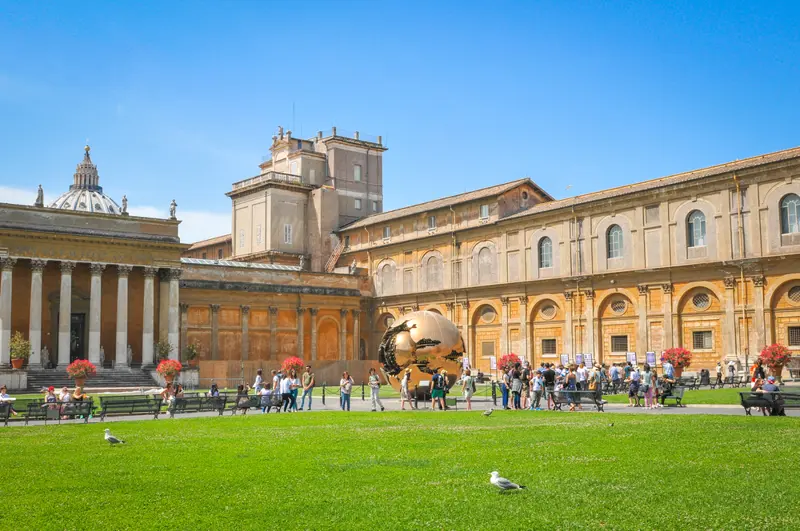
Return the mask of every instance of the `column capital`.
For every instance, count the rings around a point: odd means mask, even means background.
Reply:
[[[170,268],[168,269],[164,269],[160,270],[160,275],[162,279],[168,281],[175,280],[179,280],[182,274],[182,270],[178,268]]]
[[[273,316],[277,315],[278,311],[278,308],[276,307],[269,307],[269,312],[271,316]]]
[[[90,263],[90,269],[91,275],[101,275],[105,269],[106,265],[105,263]]]
[[[248,305],[241,305],[240,308],[242,315],[249,315],[250,310],[250,306]]]
[[[186,313],[187,313],[189,308],[189,304],[187,303],[179,303],[180,312],[185,314]]]
[[[144,267],[143,272],[145,278],[154,278],[158,271],[158,269],[154,267]]]
[[[61,261],[60,263],[60,267],[62,274],[71,274],[77,264],[76,262],[68,261]]]
[[[413,311],[415,312],[420,310],[420,308],[419,304],[416,304],[416,303],[411,306],[412,310]]]
[[[673,285],[670,283],[665,283],[661,285],[663,292],[666,294],[672,294],[673,290]]]
[[[566,301],[571,301],[572,299],[572,295],[573,295],[571,291],[566,291],[565,290],[564,295]]]
[[[363,311],[360,309],[352,309],[351,312],[353,316],[357,318],[360,314]]]
[[[641,296],[645,296],[649,293],[648,292],[649,289],[647,285],[639,285],[637,286],[640,297]]]
[[[736,278],[731,276],[727,277],[724,277],[723,281],[726,289],[734,289],[736,284]]]
[[[527,305],[529,301],[530,297],[526,295],[521,295],[523,296],[519,296],[519,301],[520,305]]]
[[[0,258],[0,268],[4,271],[8,271],[12,270],[15,264],[16,264],[17,258],[13,257],[7,257],[3,258]]]
[[[299,306],[296,309],[297,314],[300,316],[304,315],[306,308]]]
[[[463,309],[468,310],[470,305],[470,302],[468,301],[460,301],[459,304]]]
[[[507,306],[509,301],[509,298],[505,296],[501,296],[500,299],[501,303],[503,306]]]
[[[342,318],[346,318],[348,311],[348,309],[340,309],[340,317]]]
[[[765,277],[762,275],[756,275],[751,277],[754,287],[763,287],[765,284]]]
[[[41,273],[45,267],[47,263],[47,260],[41,259],[32,259],[31,262],[31,268],[33,272]]]
[[[217,314],[220,308],[220,305],[218,304],[209,304],[212,314]]]
[[[447,310],[451,311],[454,309],[455,305],[455,303],[451,302],[446,302],[445,305]]]
[[[127,278],[131,271],[132,271],[133,267],[132,265],[116,265],[117,269],[118,277],[123,278]]]
[[[587,290],[583,290],[583,293],[586,298],[590,300],[594,299],[594,296],[595,294],[593,289],[585,289]]]
[[[316,317],[319,311],[319,309],[318,308],[310,308],[309,311],[311,316]]]

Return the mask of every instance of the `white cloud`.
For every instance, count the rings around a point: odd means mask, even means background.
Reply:
[[[182,221],[179,227],[179,235],[183,243],[190,243],[230,233],[231,227],[230,213],[225,213],[185,210],[178,208],[177,215],[178,219]],[[28,189],[0,186],[0,203],[8,203],[32,206],[36,198],[36,189]],[[168,217],[168,210],[149,206],[131,206],[129,209],[130,215],[164,219]],[[45,193],[44,200],[46,206],[56,199]]]

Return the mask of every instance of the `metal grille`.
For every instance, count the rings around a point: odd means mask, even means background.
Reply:
[[[713,349],[712,336],[712,331],[696,331],[692,333],[693,341],[693,348],[695,349],[708,350]]]
[[[541,315],[546,318],[549,319],[553,317],[555,315],[556,311],[555,307],[552,305],[546,305],[548,306],[544,306],[541,310]]]
[[[788,295],[787,295],[790,301],[796,303],[800,303],[800,286],[794,286],[789,290]]]
[[[623,300],[616,300],[611,303],[611,308],[614,313],[621,314],[625,312],[627,305],[625,301]]]
[[[710,303],[710,296],[706,293],[699,293],[693,296],[692,300],[694,307],[700,310],[703,310],[709,307]]]
[[[800,347],[800,326],[793,326],[788,328],[788,342],[789,346],[794,347]]]
[[[556,339],[542,339],[542,355],[549,355],[547,354],[553,355],[557,353],[557,348]]]
[[[628,336],[611,336],[611,352],[628,352]]]

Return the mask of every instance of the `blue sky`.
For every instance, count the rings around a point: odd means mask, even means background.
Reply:
[[[389,149],[384,156],[384,193],[386,210],[526,176],[560,198],[800,145],[800,3],[760,2],[567,2],[137,2],[0,2],[0,201],[32,202],[40,182],[51,199],[67,189],[87,137],[106,192],[117,200],[127,193],[132,212],[166,217],[170,199],[178,200],[184,242],[229,232],[229,183],[255,175],[278,124],[306,137],[330,127],[382,136]]]

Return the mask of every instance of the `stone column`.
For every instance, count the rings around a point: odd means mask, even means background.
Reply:
[[[451,322],[455,323],[456,321],[454,312],[455,304],[451,302],[445,303],[445,304],[447,312],[447,317]]]
[[[159,340],[168,340],[168,334],[169,300],[169,283],[170,269],[162,269],[159,273],[160,280],[159,285],[159,311],[158,334]]]
[[[346,345],[347,323],[347,315],[348,311],[345,309],[341,309],[340,312],[340,360],[344,361],[347,359],[346,354]]]
[[[132,266],[124,265],[117,265],[118,278],[117,297],[116,334],[116,339],[115,358],[116,362],[115,367],[119,368],[128,366],[127,356],[128,336],[128,276],[132,269]]]
[[[300,307],[298,306],[296,310],[297,314],[297,345],[296,354],[299,359],[304,359],[304,326],[305,308]]]
[[[738,352],[736,341],[736,329],[737,317],[735,309],[735,301],[736,291],[735,293],[736,279],[733,277],[724,277],[725,295],[725,312],[723,338],[722,343],[725,357]]]
[[[676,345],[673,338],[672,296],[672,283],[666,283],[661,285],[663,293],[663,339],[665,349],[672,348]]]
[[[89,361],[99,367],[101,362],[100,357],[101,312],[102,300],[102,274],[107,264],[97,263],[90,263],[90,270],[91,275],[90,286],[90,303],[89,326],[88,351]]]
[[[361,310],[357,309],[352,309],[353,323],[353,350],[354,348],[353,357],[354,360],[361,360],[360,343],[360,318]]]
[[[241,360],[246,361],[249,359],[249,316],[250,306],[243,305],[240,306],[241,316]]]
[[[310,316],[311,320],[310,324],[311,328],[311,360],[317,360],[317,322],[318,308],[310,308]]]
[[[748,362],[751,363],[755,359],[755,355],[761,351],[766,345],[765,321],[764,308],[764,290],[765,278],[762,274],[751,277],[753,284],[753,299],[755,340],[754,349],[750,349],[750,354]]]
[[[152,366],[154,362],[154,307],[155,302],[154,289],[154,279],[158,269],[152,267],[144,267],[143,316],[142,339],[142,367],[144,368]]]
[[[519,299],[520,308],[519,323],[520,347],[522,354],[521,353],[522,358],[527,360],[533,363],[533,357],[528,348],[527,321],[528,321],[527,314],[527,310],[528,296],[521,296]]]
[[[636,350],[637,354],[637,360],[644,360],[649,347],[648,332],[648,319],[647,321],[648,309],[647,307],[648,303],[648,287],[645,285],[638,285],[638,291],[639,295],[638,304],[639,309],[638,316],[637,346]]]
[[[189,303],[179,303],[180,319],[180,342],[184,347],[188,346],[188,315]]]
[[[595,336],[594,301],[594,292],[591,288],[583,291],[585,298],[584,319],[586,320],[585,331],[585,340],[582,353],[591,353],[593,361],[598,361],[596,345],[597,345],[597,340]]]
[[[17,259],[8,257],[0,259],[0,362],[0,368],[9,366],[10,362],[11,318],[12,304],[12,271]]]
[[[472,350],[469,322],[469,302],[467,301],[460,302],[462,325],[462,339],[465,351],[470,360],[470,365],[477,368],[476,364],[477,362],[476,354]]]
[[[29,340],[31,344],[31,356],[29,360],[29,366],[33,367],[42,365],[41,352],[42,328],[41,330],[42,314],[42,300],[43,270],[46,265],[46,260],[34,259],[31,262],[32,277],[31,284],[29,326]]]
[[[211,360],[219,360],[218,334],[219,330],[219,321],[218,317],[220,306],[219,304],[210,304],[211,318]]]
[[[277,319],[278,307],[269,307],[270,319],[270,346],[269,359],[277,359]]]
[[[59,308],[58,339],[58,368],[63,370],[70,362],[70,342],[71,320],[71,302],[72,272],[76,265],[76,262],[62,261],[60,265],[61,271],[60,301]]]
[[[179,269],[170,269],[169,282],[168,331],[168,340],[173,349],[170,354],[170,359],[180,359],[180,353],[182,346],[180,342],[180,334],[179,325],[180,319],[179,296],[179,281],[182,271]]]
[[[501,305],[501,335],[500,342],[501,356],[510,353],[510,348],[508,338],[508,323],[509,301],[508,297],[500,297]]]
[[[563,352],[557,354],[567,353],[574,359],[573,337],[574,333],[573,320],[573,315],[572,292],[566,291],[564,292],[565,302],[565,321],[564,325],[565,329],[563,335]]]

